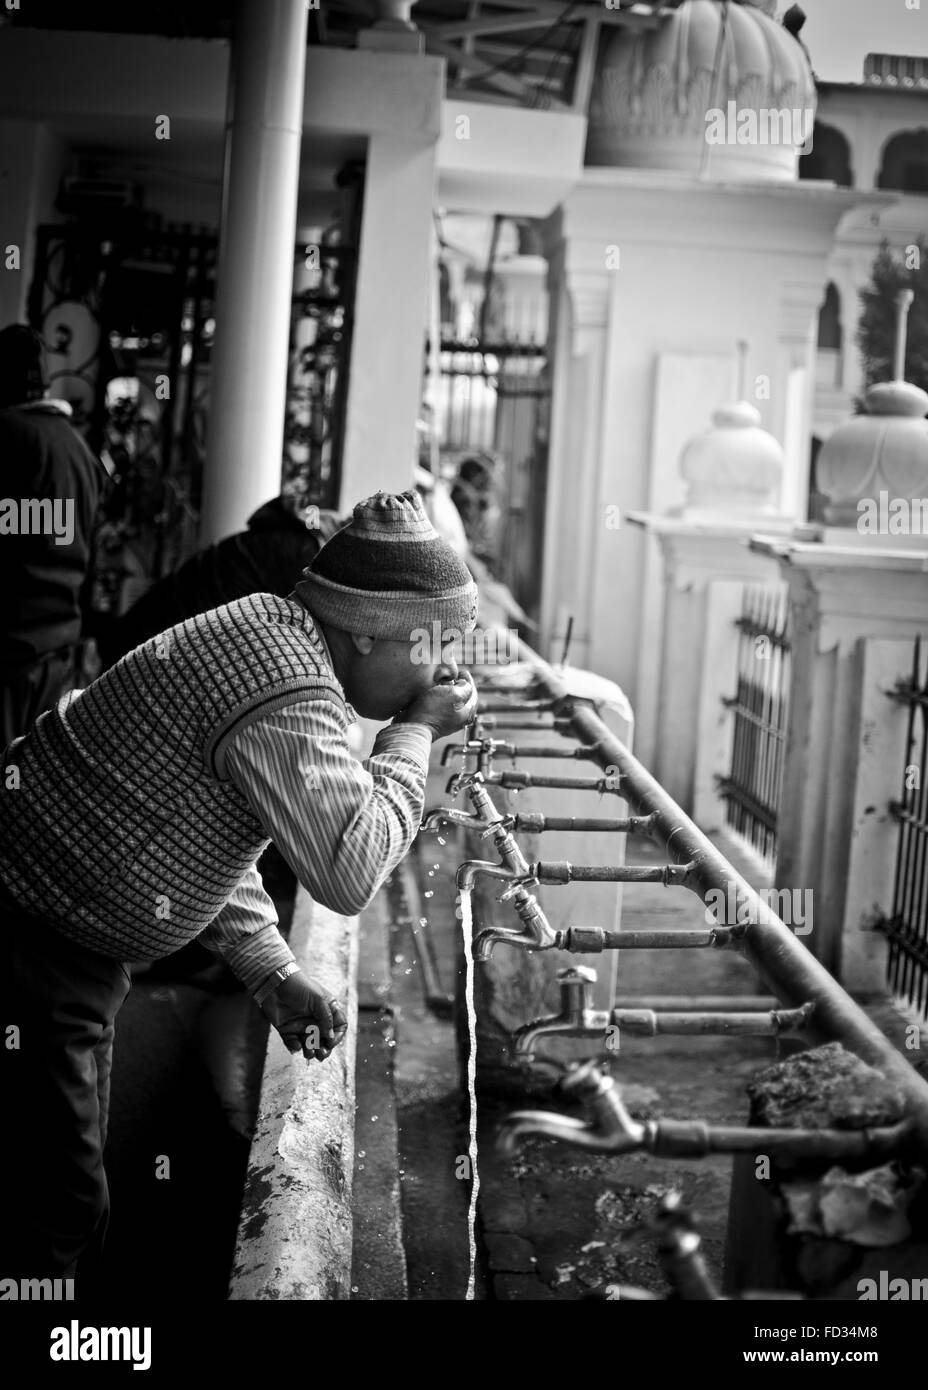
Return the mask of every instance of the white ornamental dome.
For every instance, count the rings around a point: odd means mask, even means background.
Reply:
[[[928,496],[928,393],[915,385],[899,380],[873,386],[865,396],[866,414],[858,415],[834,430],[820,450],[816,463],[816,487],[827,499],[823,514],[827,525],[859,527],[862,502],[867,502],[878,513],[884,493],[883,512],[902,503],[911,504]]]
[[[773,514],[777,509],[784,458],[779,442],[761,427],[760,412],[747,401],[739,401],[714,410],[710,428],[687,443],[681,453],[679,467],[687,486],[686,514],[692,516],[694,512],[711,514],[714,519],[734,518],[740,515]]]
[[[802,148],[810,149],[816,102],[814,78],[803,46],[771,16],[775,5],[744,0],[686,0],[655,29],[633,31],[614,27],[601,41],[590,105],[586,165],[674,170],[721,180],[796,180]]]

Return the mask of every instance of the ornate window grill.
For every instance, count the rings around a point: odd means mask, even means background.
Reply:
[[[891,915],[879,925],[889,938],[888,983],[893,992],[910,1003],[928,1019],[928,641],[916,639],[911,677],[900,683],[889,697],[907,706],[908,716],[905,761],[900,799],[891,803],[890,811],[899,825],[899,834]]]
[[[741,616],[735,621],[739,631],[737,688],[734,696],[722,702],[732,711],[734,723],[729,775],[716,779],[727,805],[726,823],[749,842],[764,858],[773,859],[776,853],[778,812],[784,768],[791,658],[788,631],[789,614],[786,593],[782,590],[745,588]]]

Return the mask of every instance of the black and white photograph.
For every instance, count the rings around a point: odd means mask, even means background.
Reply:
[[[417,1333],[362,1309],[317,1320],[306,1304],[613,1302],[614,1375],[750,1376],[752,1364],[915,1375],[920,1302],[928,1305],[928,0],[0,0],[0,1369],[12,1384],[89,1375],[318,1377],[343,1360],[339,1332]],[[545,1369],[554,1316],[519,1332],[514,1366]],[[458,1376],[478,1374],[470,1341]]]

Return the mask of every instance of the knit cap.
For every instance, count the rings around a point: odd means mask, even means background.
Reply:
[[[463,634],[474,629],[477,613],[477,589],[469,570],[450,545],[436,533],[415,490],[397,494],[379,493],[355,505],[351,521],[324,544],[296,586],[296,592],[313,615],[342,630],[385,640],[414,640],[414,633],[435,623]]]

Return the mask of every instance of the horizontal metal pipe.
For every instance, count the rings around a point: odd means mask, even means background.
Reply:
[[[598,949],[673,949],[713,947],[720,943],[716,942],[717,931],[705,929],[657,930],[623,930],[611,931],[595,928],[571,927],[563,934],[568,941],[574,940],[574,935],[587,931],[594,931],[603,939],[603,946]],[[576,949],[572,944],[565,949],[571,950]]]
[[[741,1013],[753,1011],[764,1013],[779,1008],[778,1002],[774,996],[680,995],[616,995],[615,1008],[639,1008],[657,1011],[680,1012],[708,1010],[715,1012],[728,1010]]]
[[[653,823],[649,817],[607,818],[567,817],[554,817],[536,813],[515,814],[513,828],[516,832],[541,833],[559,831],[576,831],[616,833],[648,833]]]
[[[801,1009],[762,1012],[754,1010],[743,1013],[734,1012],[686,1011],[679,1012],[650,1010],[643,1007],[633,1007],[625,1009],[616,1008],[611,1013],[612,1023],[633,1036],[683,1035],[710,1036],[776,1036],[801,1030],[807,1025],[808,1013]]]
[[[566,884],[572,882],[653,882],[683,886],[687,878],[688,866],[676,864],[651,866],[637,865],[574,865],[567,861],[537,861],[530,866],[533,875],[540,884]]]
[[[491,772],[485,775],[485,780],[488,784],[497,785],[510,790],[516,790],[536,788],[589,790],[602,794],[609,791],[618,792],[618,780],[610,777],[598,779],[567,777],[545,777],[514,770],[501,772]]]
[[[899,1084],[906,1097],[923,1151],[928,1151],[928,1084],[822,965],[796,937],[644,767],[599,719],[593,708],[574,699],[556,672],[524,643],[519,642],[519,657],[533,664],[539,681],[556,702],[556,713],[570,718],[574,734],[582,743],[597,744],[600,765],[620,772],[622,796],[637,814],[656,814],[656,831],[675,859],[693,862],[693,888],[705,900],[709,891],[727,893],[730,883],[745,906],[748,920],[739,944],[768,987],[785,1002],[797,1007],[808,1000],[815,1005],[812,1035],[819,1041],[837,1040]]]
[[[571,748],[542,745],[535,746],[529,745],[511,745],[506,749],[501,749],[499,755],[514,758],[565,759],[598,761],[596,748],[585,745],[581,745]]]
[[[661,1120],[647,1125],[646,1147],[653,1153],[664,1156],[699,1157],[712,1152],[723,1153],[745,1152],[753,1154],[771,1154],[800,1158],[840,1159],[887,1158],[898,1156],[911,1146],[914,1125],[910,1119],[894,1125],[854,1131],[828,1129],[805,1130],[713,1125],[698,1121]]]

